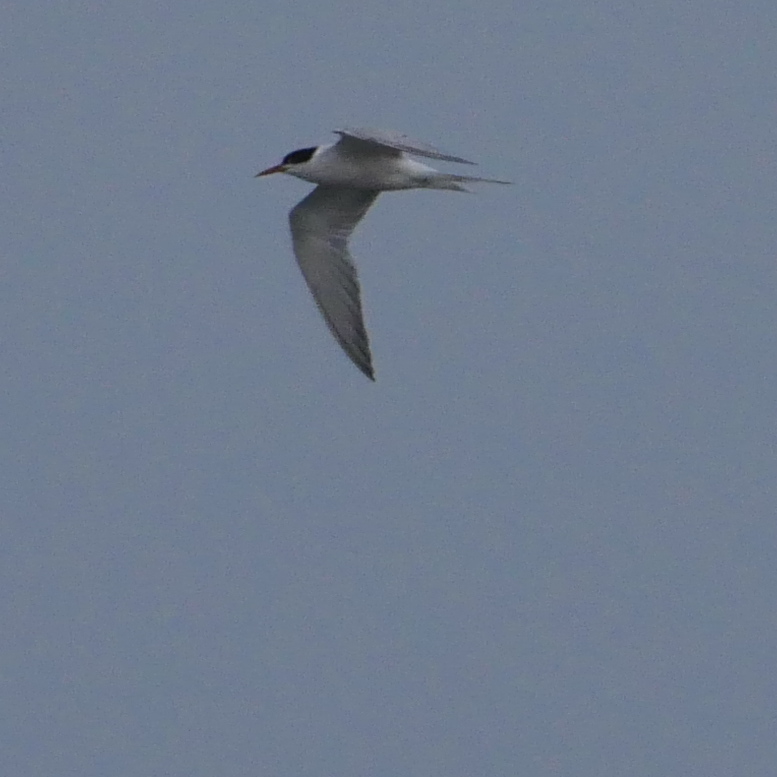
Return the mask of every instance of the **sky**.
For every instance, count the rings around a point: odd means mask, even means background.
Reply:
[[[776,208],[777,5],[717,0],[361,2],[150,2],[10,0],[1,4],[2,224],[0,231],[0,586],[0,773],[22,777],[517,777],[772,777],[777,761],[777,596]],[[382,195],[353,237],[378,380],[372,384],[340,353],[314,306],[291,254],[286,213],[310,188],[290,177],[253,178],[293,149],[327,142],[341,125],[392,128],[480,163],[475,174],[513,180],[514,187],[482,186],[476,194],[423,191]]]

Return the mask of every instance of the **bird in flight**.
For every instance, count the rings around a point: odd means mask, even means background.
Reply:
[[[303,275],[318,307],[334,337],[351,360],[369,379],[375,380],[369,341],[364,322],[357,271],[348,248],[350,235],[381,192],[411,189],[428,189],[468,191],[462,184],[470,182],[511,183],[506,181],[445,173],[411,159],[409,155],[465,164],[475,164],[464,159],[443,153],[427,144],[412,140],[402,133],[372,129],[342,129],[334,132],[341,137],[336,143],[299,149],[288,153],[281,162],[258,173],[256,177],[285,173],[318,185],[315,189],[296,205],[289,213],[293,250]]]

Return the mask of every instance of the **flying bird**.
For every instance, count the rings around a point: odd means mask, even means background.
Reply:
[[[465,164],[475,164],[465,159],[447,154],[398,132],[369,129],[342,129],[334,132],[341,137],[336,143],[299,149],[288,153],[281,162],[258,173],[256,177],[285,173],[318,185],[315,189],[296,205],[289,214],[293,251],[312,295],[331,332],[350,359],[371,380],[375,379],[368,337],[364,322],[357,271],[348,248],[350,235],[381,192],[411,189],[428,189],[469,191],[461,184],[471,182],[510,184],[506,181],[445,173],[411,159],[409,155]]]

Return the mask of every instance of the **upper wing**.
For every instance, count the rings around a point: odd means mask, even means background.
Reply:
[[[357,272],[348,250],[347,241],[355,227],[375,200],[379,192],[338,187],[319,186],[292,209],[289,215],[294,252],[304,277],[330,330],[348,356],[365,375],[374,381],[374,375],[368,337],[364,324]]]
[[[398,132],[365,128],[349,128],[334,131],[342,137],[338,143],[356,150],[360,147],[364,150],[365,144],[369,146],[372,153],[381,148],[385,149],[387,153],[394,153],[403,152],[434,159],[469,164],[475,163],[459,157],[446,154],[427,144],[414,140],[403,134]]]

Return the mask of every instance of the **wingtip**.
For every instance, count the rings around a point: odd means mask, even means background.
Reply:
[[[369,354],[364,358],[359,358],[346,351],[346,354],[360,372],[371,381],[376,382],[375,372],[372,363],[371,357]]]

